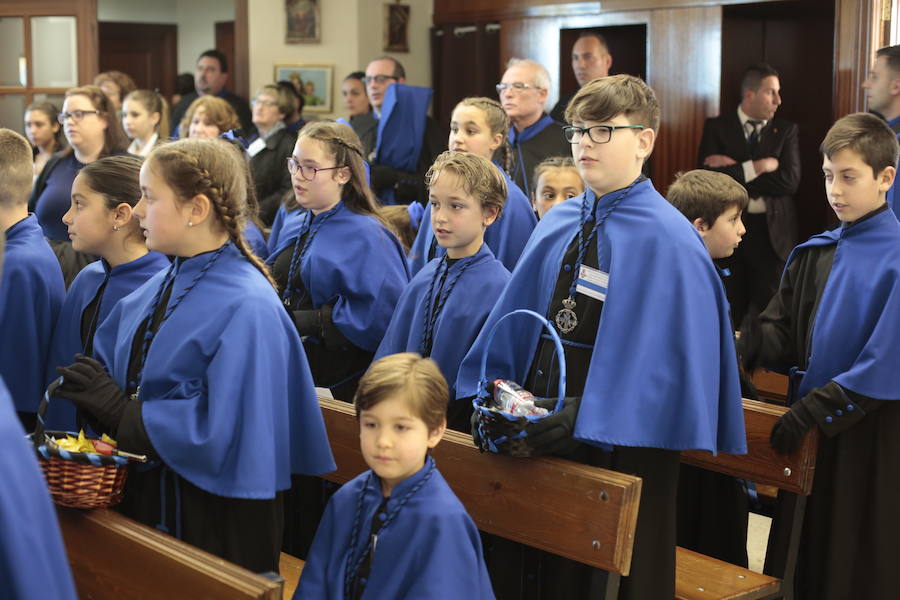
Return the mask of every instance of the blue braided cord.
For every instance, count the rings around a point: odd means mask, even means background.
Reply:
[[[446,283],[436,299],[432,299],[435,285],[443,266],[447,264],[447,255],[444,255],[435,272],[425,298],[424,309],[425,307],[424,323],[420,353],[424,358],[430,356],[433,345],[434,328],[452,291],[464,272],[475,261],[475,256],[468,257],[465,261],[461,263],[456,271],[452,280],[448,279],[451,266],[447,266],[447,279]]]
[[[292,253],[288,276],[282,295],[282,300],[285,306],[290,306],[296,289],[293,285],[297,272],[301,265],[303,259],[306,255],[314,238],[325,222],[332,216],[344,205],[340,202],[335,208],[323,214],[320,220],[312,227],[313,222],[315,215],[311,212],[307,213],[308,219],[303,227],[298,233]],[[300,243],[303,235],[308,233],[301,249]]]

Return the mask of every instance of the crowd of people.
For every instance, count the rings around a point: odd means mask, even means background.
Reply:
[[[256,572],[277,571],[282,549],[306,559],[297,598],[587,598],[604,574],[577,563],[478,532],[429,455],[447,428],[489,437],[471,402],[489,393],[482,378],[518,382],[547,407],[564,381],[562,406],[525,427],[531,451],[637,475],[644,480],[630,575],[622,580],[621,598],[646,600],[674,598],[676,544],[746,567],[747,499],[743,481],[680,466],[680,450],[746,453],[741,397],[755,397],[751,374],[760,365],[790,374],[789,410],[770,433],[773,450],[789,455],[813,427],[822,431],[814,488],[803,525],[794,598],[891,598],[895,540],[900,533],[897,436],[900,379],[891,361],[900,351],[900,223],[894,198],[900,126],[900,46],[881,49],[865,85],[874,114],[858,113],[839,118],[821,144],[825,195],[840,225],[798,245],[794,197],[801,177],[797,125],[775,116],[781,102],[779,72],[763,63],[744,72],[739,106],[705,122],[696,169],[678,175],[664,199],[645,172],[659,132],[660,107],[652,87],[630,74],[611,74],[612,53],[601,34],[585,31],[572,46],[572,67],[580,88],[547,111],[551,75],[533,59],[512,58],[496,87],[498,98],[461,98],[451,114],[448,139],[428,112],[432,89],[409,84],[400,61],[379,56],[340,83],[346,118],[305,122],[302,109],[316,94],[290,80],[263,85],[249,102],[227,90],[228,62],[216,49],[200,54],[191,89],[172,102],[115,71],[66,92],[62,108],[36,102],[24,114],[27,138],[0,128],[0,251],[5,250],[0,288],[0,457],[14,456],[18,485],[0,491],[0,589],[5,597],[76,597],[46,488],[22,439],[40,418],[48,429],[110,435],[124,451],[150,456],[150,465],[130,471],[120,512]],[[362,453],[370,469],[337,490],[317,477],[335,468],[315,388],[356,405]],[[526,321],[488,333],[505,315],[521,308],[546,316],[556,336]],[[48,413],[36,415],[43,390],[60,378]],[[41,560],[5,559],[19,543]],[[9,516],[27,508],[34,520],[29,531]],[[567,370],[561,373],[554,336],[561,340]]]

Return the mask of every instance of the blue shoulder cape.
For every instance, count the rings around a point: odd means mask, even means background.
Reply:
[[[275,250],[281,247],[283,240],[295,236],[300,225],[300,221],[306,210],[298,209],[288,212],[284,204],[282,204],[276,213],[269,236],[267,245],[268,249],[268,254],[272,255]]]
[[[422,148],[428,109],[433,92],[430,88],[418,87],[395,83],[386,89],[382,106],[381,117],[378,122],[374,162],[407,172],[415,172]],[[383,204],[390,205],[395,203],[393,189],[382,191],[380,199]]]
[[[245,239],[251,249],[260,259],[264,260],[268,257],[269,249],[265,238],[262,232],[256,224],[252,221],[248,220],[244,232]]]
[[[401,293],[409,281],[408,267],[402,246],[395,236],[374,217],[355,213],[339,202],[335,208],[320,214],[318,219],[332,213],[313,239],[300,265],[300,273],[304,287],[311,296],[315,310],[328,303],[333,306],[332,320],[341,333],[357,347],[374,352],[382,339]],[[280,246],[270,255],[272,261],[286,248],[295,243],[298,235],[307,230],[312,213],[304,212],[296,232],[288,238],[282,235]]]
[[[746,453],[746,440],[734,342],[723,286],[701,238],[682,214],[658,194],[649,180],[637,184],[598,232],[602,253],[597,262],[609,273],[609,286],[600,321],[574,436],[583,442],[680,450],[696,449],[732,453]],[[539,222],[507,286],[462,365],[456,387],[458,399],[477,395],[481,353],[489,351],[487,380],[503,377],[521,382],[527,377],[542,329],[539,323],[523,320],[499,329],[490,348],[485,348],[487,331],[496,320],[514,309],[527,308],[546,316],[565,250],[577,234],[582,202],[593,204],[595,196],[590,189],[577,199],[559,204]],[[604,211],[613,193],[602,197],[597,212]]]
[[[147,355],[140,391],[143,423],[154,448],[165,464],[193,484],[210,493],[232,498],[271,499],[277,491],[290,488],[290,473],[322,474],[335,468],[307,361],[295,328],[273,288],[230,242],[221,256],[160,327]],[[124,390],[133,339],[142,321],[150,314],[155,293],[166,276],[162,271],[117,304],[95,336],[95,353]],[[172,298],[178,297],[206,264],[208,253],[191,259],[177,259]]]
[[[396,518],[379,532],[369,576],[362,596],[362,600],[418,600],[481,600],[495,598],[484,562],[478,529],[436,468],[430,478],[399,512]],[[295,594],[294,599],[344,600],[344,577],[358,502],[363,494],[360,524],[362,545],[367,542],[374,514],[383,501],[379,478],[371,471],[366,471],[340,488],[330,500],[320,523]],[[394,488],[387,508],[389,512],[409,490],[424,477],[433,459],[426,457],[426,466]],[[352,549],[357,556],[362,549],[359,545]]]
[[[34,598],[77,599],[66,553],[54,508],[32,446],[27,442],[7,389],[0,377],[0,470],[5,478],[0,490],[0,597],[11,600],[29,600]]]
[[[849,227],[841,227],[818,235],[796,247],[788,259],[789,266],[805,248],[837,244],[834,260],[814,320],[809,364],[799,389],[799,398],[832,380],[850,390],[869,397],[885,400],[900,400],[900,371],[894,361],[900,354],[900,224],[892,210],[886,210]]]
[[[451,398],[455,397],[454,387],[460,363],[474,341],[484,322],[510,277],[509,271],[495,258],[487,245],[483,244],[454,286],[436,322],[430,358],[436,361],[450,386]],[[441,262],[441,258],[434,258],[414,277],[401,296],[384,338],[375,355],[373,361],[390,354],[405,352],[420,352],[422,342],[425,315],[429,310],[425,302],[437,268]],[[468,259],[463,259],[453,264],[447,277],[450,282]],[[433,296],[432,305],[438,301]]]
[[[495,256],[508,270],[512,271],[538,221],[526,196],[504,171],[508,189],[508,194],[500,217],[485,230],[484,240]],[[410,270],[414,276],[428,261],[428,253],[434,241],[434,236],[430,220],[431,212],[429,204],[426,208],[416,237],[409,253]],[[435,257],[443,256],[446,252],[444,248],[437,246]]]
[[[151,251],[136,260],[111,268],[105,260],[98,260],[85,267],[75,278],[66,295],[56,324],[47,367],[47,384],[58,376],[55,368],[72,364],[75,354],[84,352],[81,336],[81,324],[84,311],[94,299],[101,286],[106,283],[97,318],[97,327],[103,322],[118,301],[142,285],[147,279],[169,266],[169,262],[165,255]],[[45,416],[46,428],[52,430],[76,431],[76,409],[71,402],[60,399],[51,402]]]
[[[15,224],[6,231],[5,255],[0,283],[0,374],[6,381],[16,409],[25,412],[36,412],[47,381],[46,367],[51,345],[53,332],[65,294],[65,286],[59,262],[46,240],[36,217],[32,214]]]

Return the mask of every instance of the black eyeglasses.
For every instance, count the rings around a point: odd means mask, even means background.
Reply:
[[[566,140],[570,143],[575,144],[580,142],[584,134],[587,133],[589,137],[594,143],[603,144],[609,142],[613,131],[621,129],[637,129],[642,130],[646,128],[641,125],[611,126],[605,125],[599,125],[586,128],[571,126],[567,126],[563,128],[564,133]]]
[[[375,83],[382,84],[386,83],[390,80],[399,81],[399,78],[395,76],[383,75],[375,75],[373,76],[366,76],[362,78],[363,83],[366,84]]]
[[[346,165],[323,168],[302,165],[294,157],[289,157],[286,159],[288,169],[292,176],[294,175],[299,171],[301,178],[307,181],[311,181],[315,179],[317,172],[324,171],[333,170],[342,168]]]
[[[81,122],[86,115],[93,114],[100,114],[100,111],[96,110],[75,110],[70,112],[62,112],[57,115],[57,119],[60,124],[64,125],[67,119],[72,119],[76,123]]]

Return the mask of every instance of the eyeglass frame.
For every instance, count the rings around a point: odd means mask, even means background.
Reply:
[[[379,75],[368,76],[364,76],[362,79],[363,84],[367,85],[370,83],[376,83],[383,84],[390,80],[399,81],[400,78],[396,76],[379,74]]]
[[[100,115],[103,113],[98,110],[77,110],[70,112],[61,112],[57,114],[57,122],[63,126],[70,117],[74,123],[80,123],[86,115],[93,114]]]
[[[512,90],[516,93],[520,93],[527,89],[538,89],[536,90],[546,89],[541,86],[534,84],[527,84],[519,82],[509,83],[499,83],[494,86],[499,96],[502,96],[503,92],[508,89]]]
[[[287,167],[289,172],[292,176],[299,172],[302,179],[306,181],[314,181],[318,172],[323,171],[334,170],[348,167],[348,165],[340,165],[331,167],[323,168],[308,166],[303,165],[292,156],[286,158]],[[313,171],[312,177],[308,178],[304,175],[304,171],[310,169]]]
[[[643,130],[648,128],[642,125],[597,125],[586,128],[569,125],[562,128],[566,140],[571,144],[578,144],[581,140],[580,136],[578,140],[572,141],[576,134],[583,136],[585,132],[593,143],[600,144],[610,143],[612,134],[615,130],[626,129],[632,129]],[[596,140],[590,131],[596,129],[603,129],[607,131],[607,139],[603,141]]]

